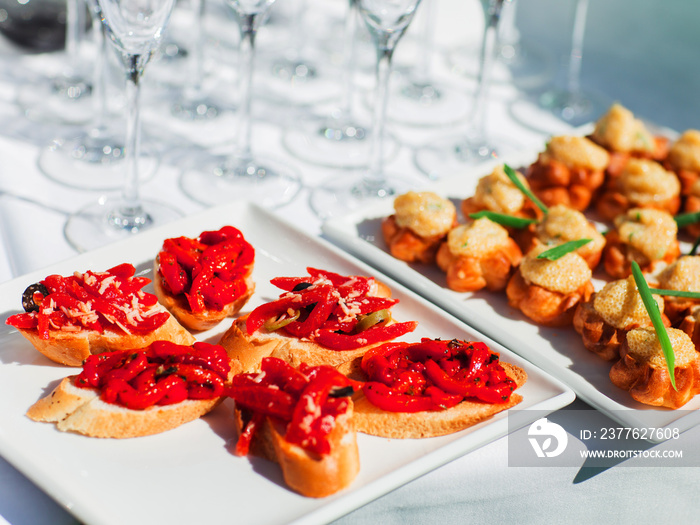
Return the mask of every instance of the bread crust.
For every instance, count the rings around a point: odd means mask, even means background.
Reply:
[[[219,344],[225,348],[231,358],[240,362],[243,372],[252,372],[259,371],[262,359],[266,357],[276,357],[283,360],[296,368],[303,362],[310,366],[327,365],[336,367],[345,362],[363,355],[369,349],[378,345],[370,345],[351,350],[333,350],[322,347],[310,341],[287,336],[273,332],[266,332],[261,330],[251,335],[247,333],[246,326],[247,314],[235,320],[230,327],[223,335]],[[389,324],[395,322],[390,319]]]
[[[154,292],[161,304],[185,327],[191,330],[198,331],[207,330],[214,327],[226,318],[235,316],[248,301],[255,291],[255,284],[250,273],[244,278],[247,292],[235,301],[224,306],[223,310],[207,309],[202,312],[193,312],[190,307],[184,294],[176,295],[171,294],[164,286],[162,277],[158,269],[157,259],[154,263],[154,276],[153,280]]]
[[[77,433],[93,437],[119,439],[151,435],[166,431],[198,418],[207,413],[220,403],[221,398],[206,400],[186,400],[173,405],[153,406],[143,410],[134,410],[101,401],[98,390],[91,388],[81,388],[74,385],[77,375],[65,377],[50,394],[39,400],[29,408],[26,414],[30,419],[40,422],[54,422],[60,431]]]
[[[514,392],[506,403],[493,404],[474,400],[465,400],[453,407],[439,411],[427,411],[408,413],[384,411],[371,403],[360,390],[353,396],[354,406],[354,422],[356,431],[385,438],[408,439],[434,437],[450,434],[470,427],[518,404],[523,400],[522,396]],[[339,367],[340,371],[353,379],[363,381],[367,379],[360,367],[360,359],[356,359]],[[510,363],[500,362],[509,377],[514,380],[519,388],[527,381],[527,374],[523,369]]]
[[[42,339],[37,329],[17,329],[41,353],[53,361],[70,366],[81,366],[84,360],[91,355],[109,351],[127,350],[143,348],[158,340],[165,340],[184,345],[192,345],[195,340],[194,336],[178,323],[174,317],[170,316],[166,322],[154,331],[143,334],[128,334],[107,328],[102,333],[92,330],[71,331],[51,330],[49,339]]]
[[[353,404],[351,400],[346,412],[337,418],[335,427],[328,436],[331,447],[331,454],[321,455],[310,452],[297,445],[288,442],[285,438],[285,429],[282,423],[266,416],[253,436],[250,445],[250,453],[279,464],[286,484],[295,491],[307,497],[322,498],[338,492],[351,484],[359,472],[360,466],[359,453],[354,425]],[[235,421],[239,436],[245,426],[243,412],[237,407],[235,413]]]

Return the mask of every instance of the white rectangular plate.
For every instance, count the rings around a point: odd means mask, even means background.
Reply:
[[[253,205],[240,203],[207,211],[107,247],[21,277],[0,286],[0,444],[0,454],[75,515],[89,524],[216,523],[323,523],[343,515],[417,477],[508,433],[508,413],[503,413],[475,427],[449,436],[420,440],[390,440],[362,435],[358,436],[362,471],[350,488],[324,500],[304,498],[285,488],[278,466],[264,460],[236,457],[232,452],[236,441],[230,399],[205,417],[160,435],[122,440],[98,439],[57,431],[53,424],[35,423],[24,416],[27,408],[75,370],[58,365],[43,357],[13,329],[4,323],[8,316],[19,311],[24,288],[54,272],[65,276],[75,271],[104,270],[119,263],[131,262],[140,274],[152,277],[152,261],[166,237],[192,236],[230,224],[239,228],[256,250],[254,277],[258,288],[244,312],[280,294],[268,281],[275,276],[304,276],[307,265],[347,274],[377,275],[391,286],[400,303],[394,308],[397,320],[419,320],[419,327],[407,340],[429,337],[485,340],[508,361],[522,366],[530,377],[521,391],[524,401],[514,408],[522,425],[531,423],[526,415],[557,410],[573,401],[575,394],[561,383],[458,320],[325,241],[307,235]],[[215,343],[230,324],[230,320],[198,337]]]
[[[405,263],[391,256],[382,237],[380,226],[383,218],[393,213],[393,200],[386,199],[342,217],[328,220],[323,226],[323,233],[340,246],[385,273],[393,277],[485,334],[495,339],[570,386],[579,397],[621,424],[637,427],[673,427],[683,431],[700,423],[700,395],[678,411],[654,408],[634,401],[628,393],[614,386],[609,379],[610,364],[585,349],[580,337],[573,328],[547,328],[536,325],[518,311],[509,306],[505,293],[482,292],[470,293],[455,292],[447,288],[445,276],[437,267]],[[438,181],[420,190],[432,191],[453,201],[458,210],[462,199],[473,195],[479,178],[490,173],[496,165],[495,161],[474,168],[461,176]],[[523,152],[504,160],[515,169],[526,167],[536,159],[538,152]],[[598,289],[603,283],[598,280],[594,283]]]

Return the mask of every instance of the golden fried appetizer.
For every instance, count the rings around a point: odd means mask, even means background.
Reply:
[[[384,219],[382,223],[382,233],[392,255],[401,260],[408,262],[432,263],[435,259],[435,255],[440,244],[450,229],[457,225],[456,208],[450,200],[443,198],[432,192],[409,192],[397,197],[394,202],[394,214]]]
[[[664,289],[691,292],[700,292],[700,256],[688,256],[681,257],[662,270],[658,275],[659,288]],[[692,310],[700,305],[700,300],[686,297],[664,296],[665,312],[673,327],[678,327],[685,317],[691,314]]]
[[[504,227],[486,218],[480,218],[468,224],[458,226],[449,232],[446,241],[442,243],[437,253],[436,261],[439,267],[446,273],[447,285],[450,289],[461,292],[476,291],[485,288],[491,291],[499,291],[504,289],[515,267],[520,263],[523,253]]]
[[[481,178],[478,182],[473,196],[463,200],[461,206],[462,211],[465,216],[484,210],[509,215],[527,218],[536,218],[539,210],[532,203],[510,179],[504,170],[504,166],[499,164],[492,173]],[[515,173],[524,186],[529,188],[527,180],[520,172]]]
[[[528,233],[520,236],[519,240],[525,243],[520,245],[524,252],[530,251],[536,244],[540,243],[551,247],[571,241],[589,238],[592,241],[575,250],[586,262],[591,269],[595,269],[601,259],[606,242],[605,238],[587,218],[579,211],[564,205],[555,205],[550,208],[548,212],[539,223],[530,227]]]
[[[650,208],[664,210],[671,214],[676,214],[680,207],[680,183],[675,174],[665,169],[657,162],[645,159],[630,159],[620,174],[616,177],[609,180],[597,202],[597,209],[603,219],[611,220],[631,208]]]
[[[589,299],[594,290],[591,280],[591,270],[584,259],[575,252],[570,252],[560,258],[553,260],[537,257],[549,248],[543,245],[539,245],[524,256],[520,265],[509,281],[506,290],[509,304],[537,323],[546,326],[565,326],[571,324],[578,304]]]
[[[540,153],[536,162],[529,167],[527,174],[530,185],[536,196],[549,206],[562,204],[580,211],[587,209],[594,193],[604,182],[605,170],[609,163],[609,155],[607,151],[587,138],[578,136],[555,136],[549,141],[544,152]]]
[[[627,278],[607,283],[600,291],[593,294],[587,301],[580,303],[574,315],[573,324],[576,331],[581,335],[585,348],[607,361],[611,361],[620,357],[620,350],[628,332],[635,328],[653,326],[638,290],[633,275]],[[669,325],[667,317],[663,315],[664,309],[664,301],[660,296],[654,295],[665,325]]]
[[[671,328],[667,330],[675,358],[674,372],[676,389],[672,387],[665,357],[655,330],[647,327],[631,330],[627,335],[625,343],[621,350],[621,359],[611,367],[609,375],[612,382],[621,389],[628,390],[634,400],[648,405],[668,407],[674,409],[680,408],[700,392],[700,356],[687,334],[680,330]]]
[[[605,173],[612,177],[619,175],[631,158],[638,158],[653,159],[659,161],[667,156],[669,148],[669,142],[667,138],[660,136],[654,136],[646,127],[643,122],[635,118],[633,112],[616,102],[609,108],[608,112],[599,119],[590,138],[599,145],[605,148],[610,154],[610,160]]]
[[[689,192],[685,197],[683,201],[682,208],[683,213],[693,213],[700,212],[700,178],[691,185]],[[690,235],[696,238],[700,236],[700,222],[695,222],[685,226],[683,230],[687,231]]]
[[[671,147],[664,163],[667,169],[675,173],[678,177],[681,184],[681,195],[690,195],[693,184],[700,179],[700,131],[696,130],[686,130],[680,137]]]
[[[631,274],[631,262],[636,260],[643,272],[650,273],[657,269],[660,262],[671,263],[681,254],[677,237],[677,225],[672,215],[661,210],[640,208],[634,208],[615,218],[614,222],[615,228],[606,234],[606,244],[603,254],[603,262],[606,273],[612,277],[618,279],[626,277]]]

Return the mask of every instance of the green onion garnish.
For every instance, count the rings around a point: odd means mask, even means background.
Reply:
[[[700,211],[698,212],[694,212],[679,214],[674,216],[674,220],[676,221],[678,228],[682,228],[695,223],[700,222]]]
[[[473,219],[477,219],[485,217],[493,222],[509,227],[520,229],[524,228],[532,224],[536,224],[539,220],[518,217],[485,210],[474,213],[468,215]]]
[[[700,246],[700,235],[694,242],[690,250],[688,255],[692,255],[690,256],[696,255],[698,247]]]
[[[675,382],[675,355],[667,332],[662,320],[658,305],[654,299],[647,283],[638,264],[634,261],[631,262],[632,272],[638,289],[643,302],[651,320],[662,348],[666,361],[671,383],[674,389],[677,390]]]
[[[570,241],[554,247],[541,253],[536,257],[539,259],[546,259],[553,261],[558,259],[592,241],[589,239],[581,239],[579,240]]]
[[[665,296],[682,297],[687,298],[700,299],[700,292],[688,291],[672,290],[662,289],[650,288],[651,293],[655,295]]]
[[[504,171],[513,184],[535,204],[544,214],[548,214],[548,209],[545,204],[540,201],[529,189],[525,187],[517,176],[515,172],[511,167],[506,164],[503,165]]]

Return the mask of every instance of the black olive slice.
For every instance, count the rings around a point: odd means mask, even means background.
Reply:
[[[308,288],[313,285],[311,284],[313,283],[305,282],[301,282],[296,285],[292,290],[292,291],[296,292],[301,291]]]
[[[354,394],[354,390],[352,386],[347,386],[345,387],[337,387],[332,389],[329,393],[329,397],[337,398],[344,397],[349,397]]]
[[[50,294],[48,290],[42,283],[34,283],[26,288],[22,296],[22,306],[26,312],[39,311],[41,299]],[[41,298],[37,304],[36,298],[36,294],[40,294]]]

